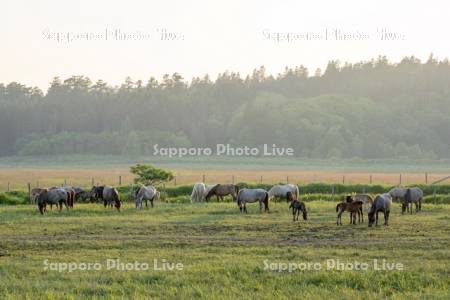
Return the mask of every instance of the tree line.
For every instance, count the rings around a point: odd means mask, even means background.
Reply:
[[[312,74],[303,66],[287,68],[278,75],[268,74],[263,66],[244,77],[235,72],[223,72],[214,81],[207,75],[187,81],[179,74],[165,75],[160,81],[152,77],[147,81],[127,79],[119,86],[112,86],[101,80],[94,82],[85,76],[73,76],[67,79],[53,78],[47,92],[15,82],[0,85],[0,155],[44,155],[84,153],[97,154],[150,155],[154,144],[164,147],[212,147],[226,143],[237,146],[257,147],[263,144],[276,144],[282,147],[293,147],[296,156],[310,158],[424,158],[431,159],[450,158],[450,64],[448,59],[439,60],[432,55],[424,62],[414,57],[406,57],[396,64],[381,56],[373,60],[353,64],[330,61],[324,71],[318,69]]]

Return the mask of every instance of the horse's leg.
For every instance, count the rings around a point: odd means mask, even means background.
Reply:
[[[341,217],[342,213],[342,211],[339,211],[337,217],[337,225],[342,225]]]
[[[145,199],[146,208],[148,208],[148,199]]]
[[[154,207],[153,200],[152,198],[150,202],[151,204],[152,209]]]
[[[262,213],[262,207],[263,205],[261,201],[259,201],[260,209],[260,213]]]
[[[379,211],[377,211],[376,214],[376,222],[375,226],[378,226],[378,215]]]
[[[244,203],[244,210],[247,215],[248,213],[246,206],[246,203]]]
[[[295,211],[294,207],[292,211],[293,215],[293,222],[295,222]]]
[[[420,198],[419,201],[419,211],[421,211],[421,206],[422,198]]]
[[[386,226],[390,225],[388,224],[390,211],[387,211],[385,214],[385,226]]]
[[[411,201],[409,205],[410,207],[410,214],[414,213],[413,212],[413,204]]]

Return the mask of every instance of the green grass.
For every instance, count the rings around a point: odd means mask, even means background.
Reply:
[[[259,214],[257,205],[249,205],[250,215],[241,215],[234,203],[178,204],[157,202],[155,208],[137,211],[128,203],[120,214],[97,204],[80,204],[72,211],[51,211],[45,216],[39,215],[35,206],[0,206],[0,299],[33,299],[111,298],[212,299],[234,298],[243,299],[317,299],[321,298],[336,299],[416,298],[443,299],[450,297],[450,205],[425,205],[422,212],[414,215],[401,215],[398,204],[394,204],[390,227],[367,228],[367,224],[348,225],[348,214],[343,217],[343,226],[335,226],[335,203],[322,201],[308,202],[309,221],[292,222],[286,203],[271,203],[271,214]],[[264,270],[264,261],[289,263],[316,262],[323,264],[328,259],[338,259],[344,262],[355,261],[371,264],[373,259],[381,259],[404,264],[405,271],[376,271],[371,268],[367,271],[327,271],[325,266],[319,271],[280,272]],[[47,259],[51,262],[98,262],[104,265],[106,258],[117,258],[124,262],[144,262],[150,265],[149,271],[118,271],[114,270],[61,272],[44,270],[43,260]],[[153,271],[153,259],[184,263],[183,271]]]

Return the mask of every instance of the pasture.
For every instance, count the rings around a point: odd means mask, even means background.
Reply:
[[[217,299],[229,298],[252,299],[347,299],[404,298],[445,299],[450,297],[450,205],[425,204],[421,213],[410,215],[401,215],[398,203],[394,204],[389,227],[367,228],[367,215],[364,224],[348,225],[349,214],[343,214],[343,226],[336,226],[335,203],[327,201],[306,202],[309,212],[307,221],[292,222],[292,216],[285,202],[271,203],[271,214],[260,214],[258,205],[249,205],[249,215],[240,214],[235,203],[180,204],[156,202],[155,208],[137,211],[132,203],[125,203],[121,214],[111,209],[105,209],[99,204],[78,204],[73,211],[52,211],[41,217],[34,205],[0,206],[0,296],[6,299],[66,299],[90,297],[100,299],[104,298]],[[44,270],[44,262],[47,258],[49,263],[100,263],[102,270],[63,272]],[[266,270],[266,263],[321,263],[321,270],[287,271]],[[128,264],[137,261],[151,265],[147,271],[121,271],[114,268],[106,270],[105,259],[117,259]],[[370,267],[365,271],[326,269],[327,259],[348,263],[367,263]],[[373,259],[403,264],[404,270],[373,270]],[[160,264],[164,261],[183,264],[183,270],[171,271],[154,270],[154,258]]]

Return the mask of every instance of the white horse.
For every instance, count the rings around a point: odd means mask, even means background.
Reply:
[[[295,200],[299,200],[299,189],[297,185],[291,184],[288,184],[284,185],[275,185],[268,191],[269,199],[274,198],[272,197],[282,198],[286,198],[287,200],[287,192],[291,192]]]
[[[206,196],[213,187],[216,186],[215,184],[211,185],[207,185],[202,182],[198,183],[196,183],[193,188],[191,195],[191,203],[197,202],[201,202],[205,201]]]
[[[159,199],[160,195],[159,191],[156,190],[156,188],[150,185],[148,186],[144,186],[142,185],[139,189],[133,192],[133,196],[135,200],[137,210],[138,209],[142,209],[142,201],[145,200],[146,207],[148,207],[148,201],[150,201],[152,209],[154,206],[153,201]]]
[[[204,183],[200,182],[201,183],[196,183],[193,187],[193,189],[191,195],[191,203],[203,201],[205,198],[206,192],[206,187]]]

